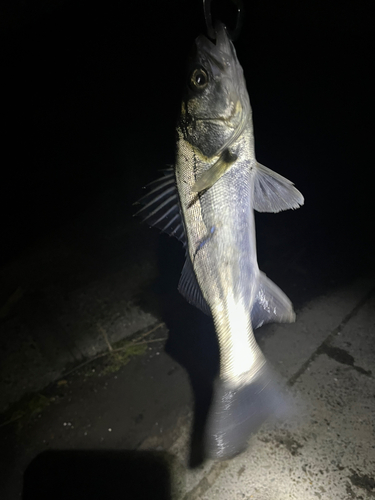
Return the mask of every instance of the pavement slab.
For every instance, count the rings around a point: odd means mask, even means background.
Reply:
[[[375,296],[368,293],[367,287],[361,289],[365,296],[359,298],[361,285],[356,282],[350,294],[348,288],[330,296],[312,301],[300,314],[296,324],[302,325],[313,310],[323,325],[325,316],[318,314],[322,304],[344,304],[341,300],[346,297],[353,310],[346,309],[346,315],[337,315],[338,323],[335,328],[329,313],[326,324],[324,345],[335,345],[336,350],[317,348],[312,352],[308,363],[302,363],[297,376],[288,377],[294,404],[294,415],[272,424],[266,423],[252,439],[246,452],[230,461],[221,463],[213,463],[210,469],[194,473],[203,477],[182,498],[191,500],[201,498],[205,500],[230,498],[264,500],[272,498],[276,500],[329,498],[333,500],[357,498],[364,499],[375,497],[375,430],[373,418],[375,407],[375,379],[370,368],[374,369],[373,347],[375,308]],[[277,337],[269,337],[266,344],[278,343]],[[268,356],[273,351],[265,349]],[[288,351],[287,341],[283,348]],[[337,352],[342,355],[338,360]],[[333,315],[338,312],[332,309]]]
[[[373,344],[375,308],[372,279],[362,279],[311,301],[298,313],[296,325],[275,325],[260,330],[259,338],[262,348],[287,385],[292,410],[280,418],[265,423],[259,432],[252,437],[247,451],[231,460],[224,462],[203,461],[192,468],[189,464],[192,444],[192,431],[196,409],[188,374],[164,349],[169,332],[165,324],[157,325],[153,332],[144,331],[116,351],[86,361],[17,408],[13,407],[0,429],[3,453],[1,498],[18,498],[24,484],[24,491],[32,491],[43,463],[51,464],[50,478],[61,481],[58,472],[76,462],[85,469],[85,463],[100,468],[103,482],[111,478],[119,463],[124,465],[123,474],[128,482],[133,463],[142,457],[139,467],[139,474],[155,461],[155,468],[165,464],[169,485],[168,494],[159,498],[178,500],[211,499],[243,499],[266,500],[302,499],[369,499],[374,497],[375,441],[373,417],[375,409],[374,349]],[[86,479],[95,482],[98,478],[83,475]]]

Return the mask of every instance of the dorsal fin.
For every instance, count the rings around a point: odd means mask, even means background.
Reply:
[[[191,304],[195,306],[207,315],[211,315],[211,312],[207,303],[204,298],[201,290],[198,284],[189,255],[187,255],[178,286],[178,290],[187,301]]]
[[[182,242],[184,246],[186,241],[184,228],[180,211],[178,194],[173,167],[163,170],[164,175],[160,178],[150,183],[147,187],[151,189],[148,193],[141,198],[136,204],[141,204],[144,206],[134,215],[142,217],[142,221],[161,230],[164,233],[174,236]]]

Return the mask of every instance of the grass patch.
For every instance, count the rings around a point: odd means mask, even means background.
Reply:
[[[106,359],[106,366],[100,371],[104,375],[114,373],[118,371],[129,362],[132,357],[143,355],[147,349],[147,344],[137,345],[133,345],[129,342],[127,345],[123,346],[121,351],[113,352],[108,355]]]

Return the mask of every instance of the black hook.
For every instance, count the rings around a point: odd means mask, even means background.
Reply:
[[[229,38],[233,41],[237,39],[241,31],[244,13],[244,9],[242,0],[230,0],[235,4],[237,8],[237,14],[236,25],[233,31],[227,30]],[[216,32],[213,26],[212,20],[211,9],[211,0],[203,0],[205,20],[206,21],[207,31],[209,37],[214,40],[216,39]]]

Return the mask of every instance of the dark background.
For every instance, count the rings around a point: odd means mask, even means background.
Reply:
[[[2,131],[1,136],[1,263],[6,263],[38,238],[55,231],[95,204],[105,190],[114,186],[123,194],[122,216],[125,228],[132,224],[133,203],[141,194],[140,187],[157,176],[157,170],[174,160],[174,130],[183,84],[186,57],[196,36],[205,30],[201,0],[123,2],[108,0],[104,2],[79,1],[4,3],[1,12]],[[367,273],[372,264],[373,214],[373,123],[371,74],[373,55],[371,41],[373,27],[369,1],[245,1],[246,12],[242,33],[235,46],[246,77],[253,110],[257,157],[259,161],[292,180],[305,196],[305,206],[300,210],[277,215],[265,214],[257,217],[259,264],[274,277],[286,271],[277,259],[279,245],[283,248],[285,262],[294,262],[298,253],[302,281],[306,272],[315,277],[307,287],[310,291],[359,273]]]

